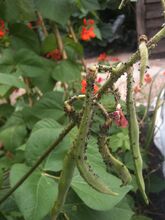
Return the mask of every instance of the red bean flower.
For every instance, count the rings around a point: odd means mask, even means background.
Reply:
[[[108,59],[108,55],[104,52],[100,54],[97,59],[98,59],[99,62],[107,61]]]
[[[110,57],[110,61],[115,62],[120,62],[120,59],[117,57]]]
[[[0,39],[4,37],[6,34],[8,30],[5,28],[5,24],[3,20],[1,18],[0,21]]]
[[[94,32],[94,25],[93,27],[94,23],[94,20],[90,19],[87,20],[85,17],[83,20],[83,25],[81,31],[81,38],[83,41],[87,41],[91,40],[91,39],[96,37],[95,33]]]
[[[85,79],[84,78],[81,82],[81,87],[82,85],[81,90],[82,95],[83,94],[86,94],[86,89],[87,83]],[[96,94],[99,89],[99,88],[95,83],[94,85],[94,94]]]
[[[147,84],[148,84],[152,82],[152,78],[148,72],[146,75],[145,73],[144,80]]]

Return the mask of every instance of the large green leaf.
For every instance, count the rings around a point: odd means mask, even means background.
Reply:
[[[38,53],[40,52],[40,46],[37,34],[32,30],[27,27],[28,26],[20,23],[14,23],[16,24],[12,24],[9,28],[10,28],[10,33],[12,36],[12,44],[11,44],[14,49],[18,50],[22,48],[26,48],[34,51]]]
[[[57,183],[52,179],[46,176],[38,170],[37,170],[15,191],[14,196],[15,200],[20,210],[24,216],[25,220],[40,220],[44,217],[49,213],[50,213],[57,195]],[[31,168],[29,167],[28,167],[23,164],[15,164],[12,168],[10,174],[10,178],[11,186],[14,186],[19,179]]]
[[[47,18],[52,20],[58,23],[63,25],[66,24],[73,11],[74,7],[73,1],[71,0],[46,0],[48,1],[42,0],[34,0],[37,7],[41,13],[44,18]]]
[[[68,60],[66,60],[61,62],[54,68],[54,70],[52,76],[54,79],[59,81],[66,82],[77,80],[80,80],[80,76],[81,66],[78,64]]]
[[[3,73],[4,72],[11,72],[14,74],[30,77],[40,77],[43,75],[47,75],[47,74],[52,68],[53,62],[52,62],[37,55],[37,54],[30,50],[26,49],[21,49],[17,51],[7,49],[3,51],[2,56],[0,60],[0,67]]]
[[[35,18],[34,8],[33,5],[32,0],[5,0],[4,4],[3,5],[5,19],[10,22],[13,22],[21,20],[34,20]]]
[[[54,120],[50,118],[48,118],[40,121],[35,125],[31,135],[28,140],[26,146],[26,153],[25,151],[26,159],[29,164],[33,164],[48,147],[53,143],[60,133],[62,129],[63,129],[61,125],[59,124]],[[48,158],[44,167],[45,170],[49,170],[56,171],[60,170],[62,167],[62,162],[65,154],[70,144],[70,140],[67,138],[65,138],[48,157]]]
[[[106,169],[102,161],[100,154],[98,153],[97,146],[94,140],[89,146],[88,155],[89,162],[95,173],[104,181],[106,185],[110,187],[113,191],[118,193],[120,195],[114,196],[106,195],[98,192],[88,185],[77,172],[75,176],[74,176],[72,184],[72,188],[83,201],[86,205],[93,209],[98,210],[108,210],[112,208],[121,201],[128,191],[132,188],[130,185],[121,187],[121,180],[120,180],[116,177],[106,172]]]
[[[80,220],[104,220],[130,220],[133,214],[133,212],[130,207],[128,203],[125,199],[122,201],[116,206],[110,210],[106,211],[99,211],[93,210],[88,207],[74,194],[70,191],[67,201],[64,207],[64,209],[69,218],[70,219],[75,220],[79,219]]]
[[[63,99],[63,94],[64,93],[60,92],[52,91],[54,92],[49,92],[44,94],[44,95],[36,104],[33,108],[32,110],[32,114],[36,117],[40,119],[46,118],[48,117],[52,118],[56,120],[58,120],[62,117],[64,117],[65,113],[63,109],[64,108]]]

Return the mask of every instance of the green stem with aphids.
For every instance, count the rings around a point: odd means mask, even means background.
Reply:
[[[93,101],[94,83],[96,75],[96,69],[91,69],[87,75],[87,84],[86,93],[87,93],[86,97],[84,113],[81,122],[80,126],[79,133],[75,142],[75,147],[76,145],[75,151],[76,161],[77,167],[81,175],[88,184],[96,190],[102,193],[113,195],[118,195],[107,187],[101,180],[92,170],[86,161],[87,159],[86,152],[87,142],[87,138],[89,131],[90,125],[92,120],[93,106]]]
[[[127,113],[128,119],[129,137],[130,145],[133,157],[134,164],[135,168],[135,172],[138,185],[140,191],[146,204],[150,203],[149,202],[147,196],[145,192],[145,185],[142,172],[143,170],[143,163],[140,151],[139,140],[139,127],[136,114],[135,104],[133,98],[133,85],[132,87],[133,81],[133,68],[129,68],[128,72],[127,73]]]

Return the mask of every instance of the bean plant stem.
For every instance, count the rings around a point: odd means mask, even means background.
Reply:
[[[67,59],[67,55],[65,50],[64,47],[64,46],[60,32],[58,27],[57,24],[54,24],[54,31],[56,38],[59,50],[61,51],[62,55],[62,56],[64,60]]]
[[[48,32],[45,25],[43,18],[40,13],[39,11],[36,11],[37,16],[41,26],[43,32],[46,38],[48,36]]]
[[[75,124],[73,121],[69,123],[60,134],[56,140],[55,140],[53,144],[51,144],[49,148],[44,152],[36,162],[24,176],[12,187],[4,197],[0,199],[0,204],[1,204],[11,195],[16,191],[18,187],[24,183],[24,182],[33,172],[43,161],[55,148],[63,139],[72,129],[75,125]]]
[[[75,43],[79,43],[78,39],[75,32],[71,23],[71,21],[68,22],[68,27],[69,31],[72,36]],[[81,58],[81,62],[84,67],[84,68],[87,73],[87,69],[86,65],[85,60],[82,56]]]

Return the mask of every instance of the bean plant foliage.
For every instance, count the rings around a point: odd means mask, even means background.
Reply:
[[[147,164],[141,162],[141,155],[139,150],[138,127],[132,94],[132,73],[131,66],[140,59],[141,53],[136,52],[125,65],[117,60],[109,64],[105,59],[105,55],[99,60],[99,64],[88,69],[83,58],[83,40],[88,45],[93,39],[103,40],[99,27],[99,19],[97,15],[97,10],[103,10],[107,8],[115,9],[126,5],[124,1],[103,0],[0,0],[0,125],[0,211],[0,219],[7,220],[47,220],[52,219],[89,220],[136,220],[151,219],[144,216],[143,211],[137,212],[136,205],[145,206],[148,202],[147,193],[144,184],[142,170],[147,168]],[[128,75],[127,103],[120,99],[120,95],[114,84],[125,71]],[[157,35],[143,45],[147,51],[152,49],[165,34],[163,27]],[[109,76],[104,83],[100,83],[102,79],[98,77],[98,73],[108,73]],[[143,73],[147,64],[143,59]],[[143,149],[141,149],[143,158]]]

